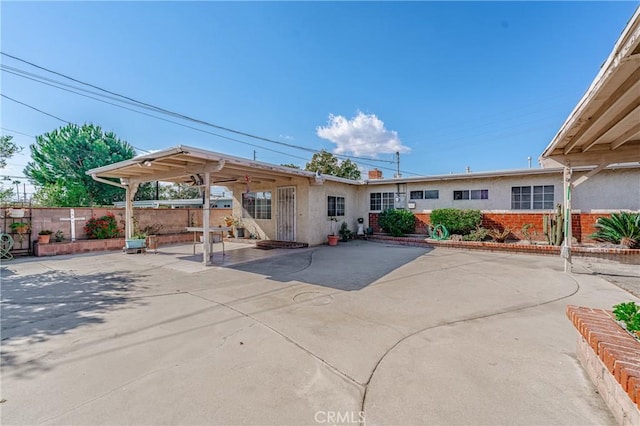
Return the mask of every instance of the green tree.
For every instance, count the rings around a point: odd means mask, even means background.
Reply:
[[[105,132],[98,126],[87,124],[81,126],[70,124],[53,131],[36,137],[36,143],[30,146],[32,159],[24,170],[24,174],[40,187],[35,198],[44,204],[52,206],[76,206],[107,205],[123,200],[125,193],[122,189],[95,181],[84,172],[90,169],[133,158],[135,154],[133,147],[126,142],[121,140],[112,132]]]
[[[7,159],[11,158],[14,155],[22,151],[22,147],[19,146],[12,142],[13,137],[8,135],[2,135],[0,138],[0,168],[6,167],[7,163]]]
[[[163,190],[163,197],[166,199],[193,199],[201,197],[200,189],[184,183],[174,183],[164,187]]]
[[[0,169],[7,167],[7,160],[11,158],[14,155],[22,151],[22,147],[19,146],[12,142],[13,137],[8,135],[2,135],[0,138]],[[12,186],[10,185],[6,188],[4,187],[4,183],[2,183],[0,189],[0,202],[6,202],[10,201],[13,197],[14,193]],[[8,181],[8,177],[3,180]]]
[[[318,172],[322,174],[335,176],[355,180],[361,179],[361,174],[356,164],[349,159],[341,161],[333,154],[325,150],[323,150],[314,154],[310,162],[306,163],[305,170],[314,172]]]

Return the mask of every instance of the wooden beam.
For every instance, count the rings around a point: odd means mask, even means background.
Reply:
[[[630,142],[630,138],[634,136],[636,133],[640,132],[640,122],[634,126],[621,135],[613,141],[611,143],[611,149],[613,150],[617,149],[625,143]]]
[[[640,95],[635,101],[618,114],[605,125],[597,134],[590,143],[583,148],[581,152],[585,152],[596,146],[600,138],[620,122],[627,117],[640,117]]]
[[[601,149],[595,149],[588,152],[578,152],[565,155],[553,155],[545,157],[540,160],[544,167],[561,167],[568,163],[574,166],[589,166],[598,165],[605,161],[611,164],[619,163],[640,162],[640,141],[629,141],[614,151],[607,146],[599,147]]]
[[[142,182],[153,181],[157,180],[161,181],[165,179],[176,179],[184,176],[188,176],[210,172],[217,171],[220,164],[224,165],[224,161],[222,161],[218,164],[210,164],[193,167],[177,167],[171,170],[166,171],[146,176],[138,176],[134,178]]]
[[[582,125],[578,132],[573,136],[571,141],[564,149],[564,153],[568,154],[579,145],[584,134],[596,124],[605,117],[607,112],[611,110],[624,99],[625,94],[631,94],[635,93],[633,89],[640,84],[640,68],[632,73],[603,103],[593,114],[591,114],[586,123]],[[627,111],[624,115],[629,114],[628,107],[622,111]],[[609,122],[606,126],[607,128],[610,124]],[[593,98],[590,102],[594,102]],[[638,101],[636,98],[636,106]]]
[[[572,187],[576,187],[580,185],[606,168],[610,163],[606,162],[603,162],[594,169],[590,171],[586,174],[580,177],[573,182]]]

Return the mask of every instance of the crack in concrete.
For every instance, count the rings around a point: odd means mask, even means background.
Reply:
[[[557,302],[558,301],[569,298],[577,294],[580,289],[580,284],[573,276],[569,276],[574,282],[576,287],[570,294],[534,304],[513,308],[488,314],[479,315],[448,322],[426,327],[415,331],[405,336],[389,348],[380,358],[375,365],[367,381],[364,385],[364,392],[361,405],[361,412],[364,413],[366,418],[365,408],[367,396],[371,382],[376,372],[384,359],[393,351],[404,342],[411,338],[424,332],[447,326],[489,318],[538,307]]]
[[[218,301],[198,295],[193,294],[192,296],[209,301],[209,302],[221,305],[237,313],[258,323],[264,327],[277,334],[293,345],[295,346],[320,362],[344,380],[346,380],[359,388],[363,388],[365,385],[361,383],[346,373],[334,366],[326,360],[317,355],[282,332],[248,313],[234,307]]]

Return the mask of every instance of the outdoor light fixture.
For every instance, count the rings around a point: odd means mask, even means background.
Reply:
[[[148,167],[152,166],[152,164],[151,160],[146,160],[143,164]]]

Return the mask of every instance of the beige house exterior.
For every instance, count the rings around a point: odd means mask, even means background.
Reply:
[[[387,208],[406,208],[415,213],[427,213],[436,208],[471,208],[484,211],[549,212],[563,200],[563,169],[530,169],[448,175],[385,179],[381,178],[356,181],[244,159],[186,146],[179,146],[89,171],[94,179],[124,188],[127,192],[127,208],[132,209],[135,191],[140,183],[157,180],[189,183],[206,188],[215,185],[226,185],[233,193],[233,215],[241,220],[247,232],[263,239],[300,242],[315,245],[326,243],[329,234],[337,231],[341,223],[346,222],[350,230],[356,230],[358,218],[363,218],[368,228],[369,213],[377,213]],[[640,211],[640,164],[609,167],[586,181],[574,198],[573,211],[586,212],[627,210]],[[206,196],[202,223],[211,227],[223,226],[208,213],[212,207],[210,198]],[[573,169],[577,176],[590,173],[592,166]],[[126,234],[130,235],[132,223],[127,222]],[[370,174],[378,177],[380,172]]]

